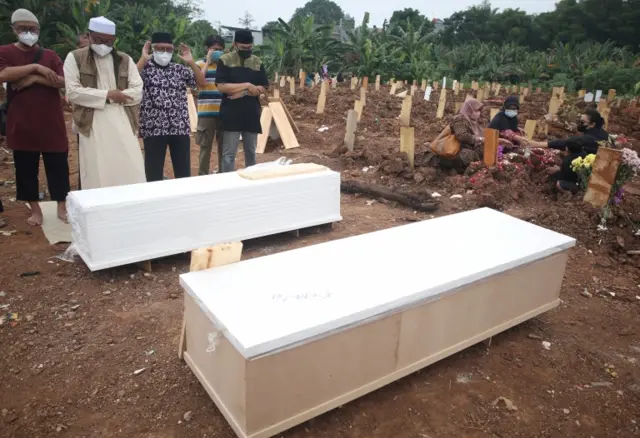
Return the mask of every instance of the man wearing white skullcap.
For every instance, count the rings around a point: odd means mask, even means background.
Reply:
[[[59,89],[64,87],[63,68],[62,62],[54,51],[42,48],[38,43],[40,28],[38,20],[33,13],[25,9],[18,9],[11,15],[11,23],[18,42],[0,47],[0,83],[7,83],[7,101],[2,112],[6,117],[6,122],[0,125],[6,133],[8,147],[13,150],[13,154],[16,177],[17,200],[28,202],[32,211],[27,223],[41,226],[43,219],[39,203],[39,186],[38,179],[40,156],[43,160],[51,199],[58,202],[58,216],[61,220],[66,221],[65,199],[69,191],[68,142],[65,122],[61,105]]]
[[[146,182],[143,157],[137,138],[139,114],[139,105],[142,97],[143,83],[137,68],[131,57],[124,53],[113,50],[113,46],[116,39],[116,24],[104,17],[91,18],[89,25],[89,38],[90,46],[73,51],[67,57],[64,64],[67,98],[73,106],[73,120],[79,135],[79,154],[81,183],[82,189],[88,189],[140,183]]]

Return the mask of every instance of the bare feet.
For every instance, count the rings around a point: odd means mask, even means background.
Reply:
[[[38,202],[29,202],[29,204],[32,214],[27,220],[28,223],[33,226],[41,226],[43,222],[43,214]]]
[[[57,205],[57,215],[60,220],[65,223],[68,223],[68,218],[66,210],[66,203],[64,202],[59,202]]]

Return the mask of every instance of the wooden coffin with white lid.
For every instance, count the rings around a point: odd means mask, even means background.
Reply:
[[[186,350],[184,358],[239,437],[267,438],[363,395],[557,306],[569,249],[576,244],[574,239],[486,208],[316,245],[180,276],[185,292]]]

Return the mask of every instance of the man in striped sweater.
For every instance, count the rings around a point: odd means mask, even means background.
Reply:
[[[216,75],[217,61],[224,52],[225,42],[219,35],[206,37],[205,44],[207,48],[207,57],[197,62],[198,67],[202,69],[207,83],[205,87],[200,88],[198,95],[198,122],[196,138],[196,143],[200,146],[199,167],[199,175],[209,175],[211,154],[214,137],[217,144],[218,166],[218,172],[221,168],[222,144],[222,135],[223,131],[219,112],[221,103],[222,95],[217,89],[216,80]]]

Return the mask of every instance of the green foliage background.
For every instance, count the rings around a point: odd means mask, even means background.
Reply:
[[[523,83],[546,87],[563,84],[572,90],[582,88],[615,88],[619,94],[635,93],[640,83],[640,70],[637,55],[640,49],[640,0],[559,0],[553,12],[531,15],[517,9],[496,10],[486,1],[445,19],[443,29],[436,30],[435,22],[411,7],[396,11],[379,27],[370,25],[367,12],[358,25],[332,0],[311,0],[297,9],[289,20],[280,19],[265,24],[265,43],[257,49],[270,73],[297,75],[299,69],[317,73],[325,63],[333,75],[339,72],[361,76],[381,75],[383,79],[436,80],[445,76],[465,82],[472,80]],[[5,44],[16,40],[8,23],[11,12],[20,7],[31,9],[40,18],[42,29],[41,42],[63,56],[74,47],[76,34],[85,30],[91,16],[106,15],[118,24],[118,48],[135,56],[154,30],[172,31],[177,42],[186,42],[198,57],[202,55],[204,37],[217,32],[207,20],[201,20],[200,0],[0,0],[0,43]]]

